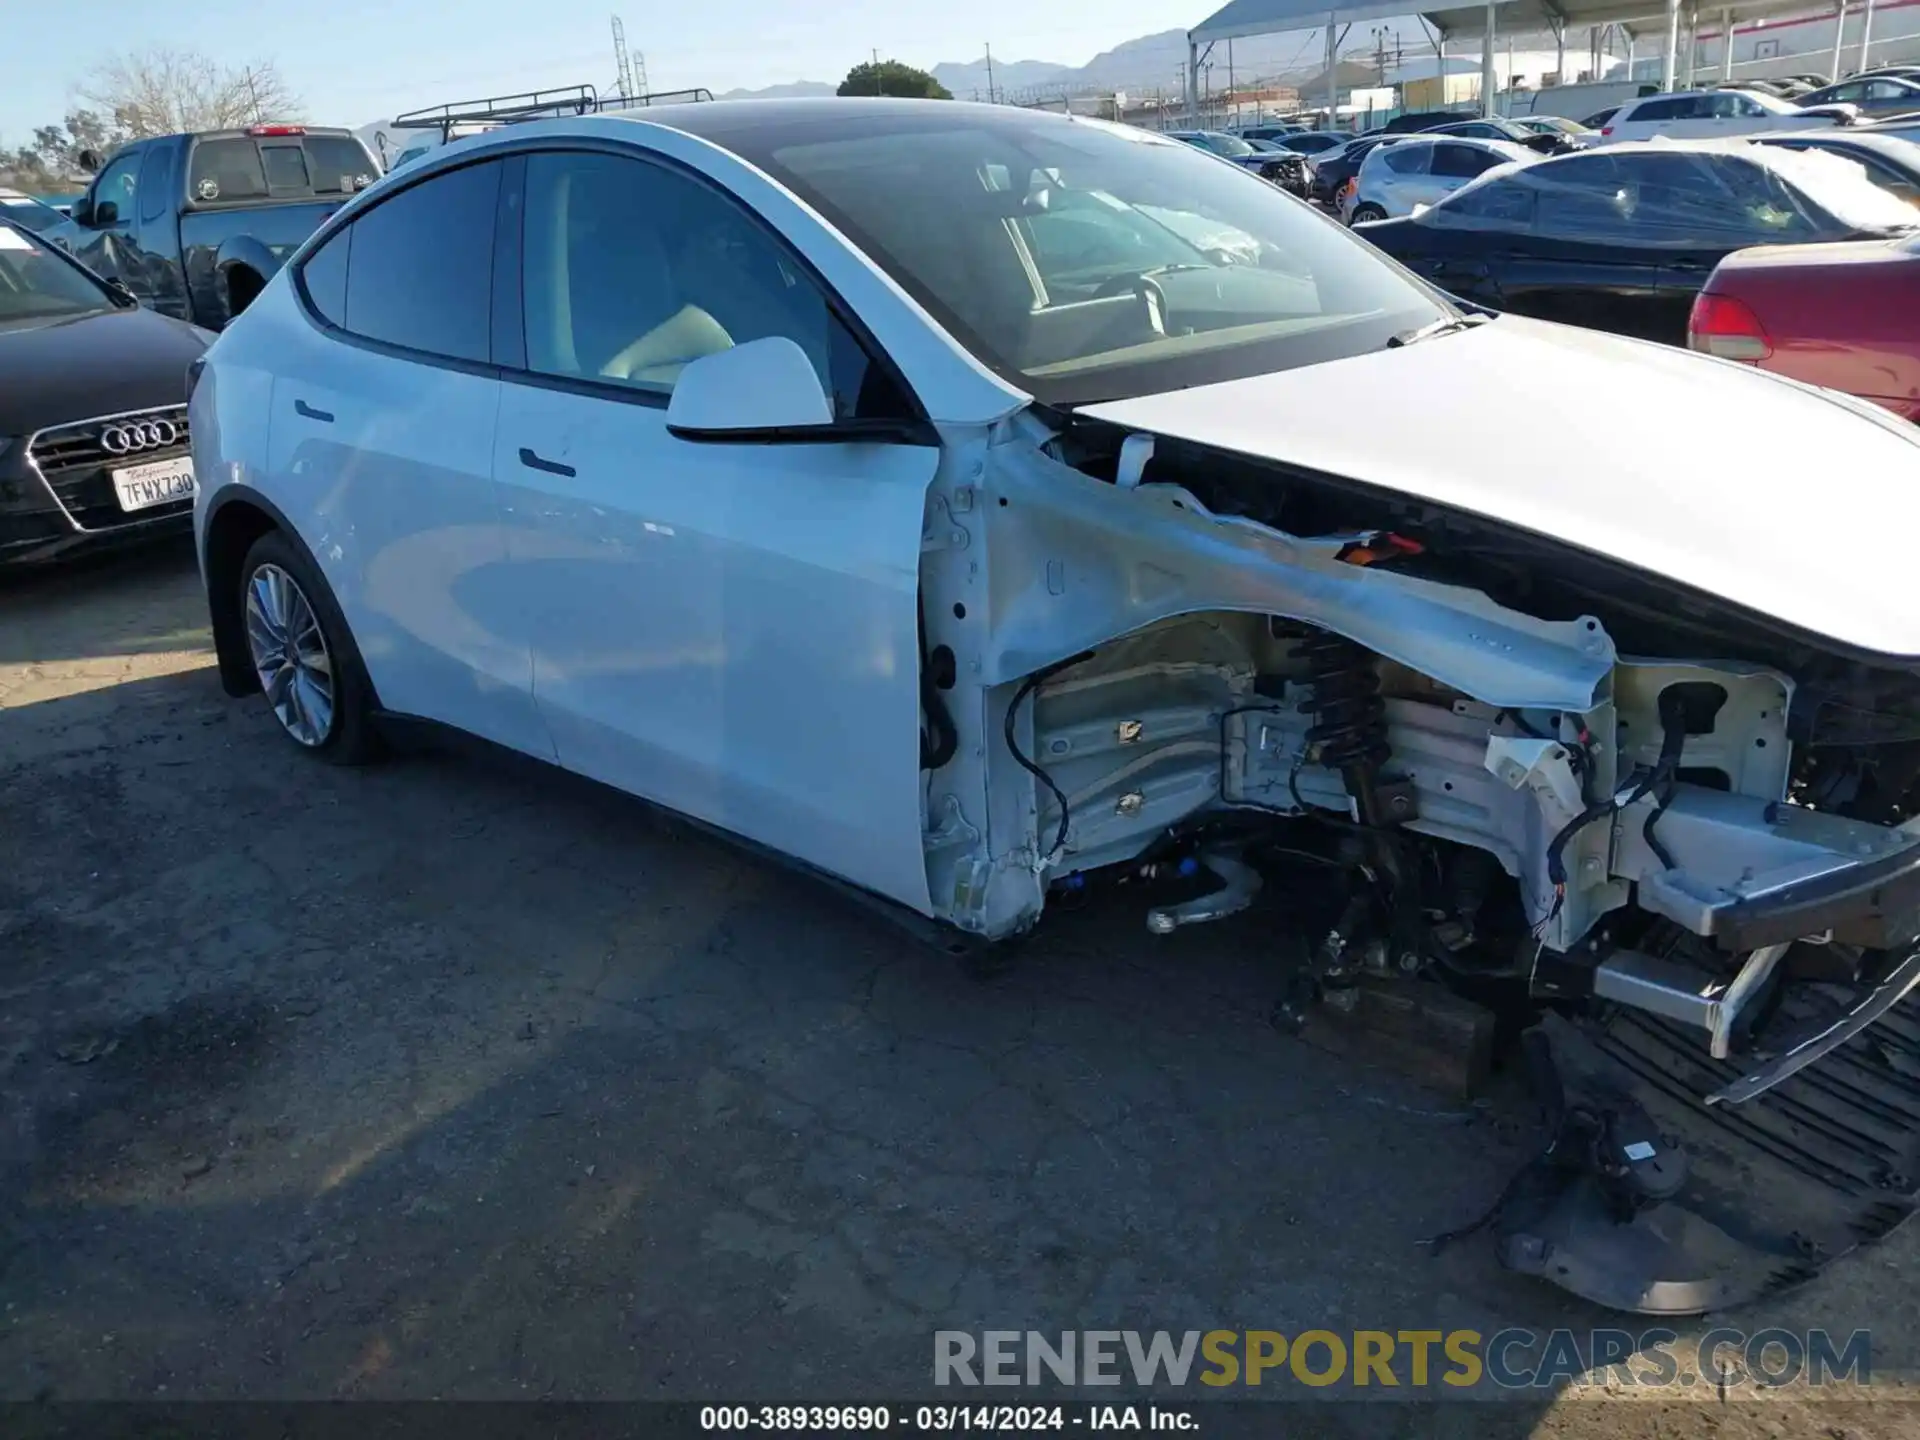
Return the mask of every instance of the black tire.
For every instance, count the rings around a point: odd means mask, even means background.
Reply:
[[[270,711],[289,743],[325,762],[341,765],[361,765],[378,757],[381,747],[373,724],[374,694],[352,636],[326,582],[301,549],[277,529],[261,536],[249,549],[241,567],[238,602],[249,663],[262,685]],[[272,572],[291,581],[313,627],[298,626],[307,643],[296,647],[304,657],[313,655],[312,636],[317,630],[331,691],[326,724],[317,739],[303,739],[284,704],[276,704],[274,692],[295,694],[291,713],[311,722],[318,708],[298,697],[315,694],[312,678],[317,666],[304,666],[307,686],[273,686],[262,670],[261,646],[271,647],[274,626],[263,618],[276,602],[266,597],[275,592],[283,601],[288,593]],[[260,606],[250,610],[250,599],[259,593]]]
[[[1388,218],[1385,211],[1377,205],[1370,203],[1357,206],[1352,213],[1349,223],[1354,224],[1383,220]]]

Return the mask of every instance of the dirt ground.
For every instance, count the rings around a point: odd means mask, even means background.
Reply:
[[[936,1329],[1589,1327],[1610,1318],[1498,1267],[1483,1241],[1429,1259],[1415,1242],[1481,1212],[1532,1141],[1526,1117],[1504,1105],[1464,1112],[1400,1079],[1282,1040],[1267,1025],[1278,947],[1298,943],[1275,908],[1161,940],[1132,908],[1107,903],[1057,918],[1002,977],[981,981],[803,880],[677,828],[634,802],[554,777],[434,755],[344,772],[294,754],[260,704],[229,702],[215,680],[190,549],[178,546],[0,586],[0,1398],[928,1398]],[[1727,1323],[1872,1329],[1875,1390],[1913,1373],[1920,1252],[1910,1229],[1791,1296]],[[1747,1404],[1695,1393],[1662,1434],[1920,1434],[1889,1407],[1841,1408],[1820,1397]],[[1581,1394],[1508,1396],[1470,1432],[1622,1434],[1639,1408]],[[1382,1406],[1333,1404],[1352,1433],[1383,1433]]]

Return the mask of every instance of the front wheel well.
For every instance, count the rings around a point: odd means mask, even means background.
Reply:
[[[236,697],[252,693],[260,688],[246,641],[238,594],[245,556],[260,536],[280,528],[265,510],[237,498],[222,506],[210,520],[205,545],[205,572],[212,630],[221,683],[228,694]]]

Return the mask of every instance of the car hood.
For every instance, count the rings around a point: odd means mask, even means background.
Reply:
[[[1844,646],[1905,658],[1920,657],[1920,591],[1884,559],[1883,540],[1920,527],[1920,430],[1852,398],[1683,350],[1510,316],[1396,349],[1223,383],[1084,407],[1080,413],[1138,430],[1364,482],[1551,537],[1709,594]]]
[[[204,351],[212,336],[192,326],[145,309],[119,309],[60,319],[0,324],[0,436],[20,436],[48,426],[186,401],[186,366]]]

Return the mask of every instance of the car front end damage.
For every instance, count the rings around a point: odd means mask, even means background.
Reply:
[[[930,494],[921,565],[926,659],[926,857],[937,917],[986,940],[1012,937],[1038,923],[1051,895],[1146,869],[1191,878],[1142,917],[1159,934],[1256,906],[1310,940],[1303,963],[1275,965],[1274,1023],[1294,1032],[1389,991],[1418,995],[1440,986],[1498,1017],[1547,1112],[1549,1144],[1483,1219],[1506,1263],[1621,1311],[1697,1314],[1794,1283],[1910,1215],[1920,1170],[1920,1017],[1905,999],[1920,981],[1920,673],[1564,542],[1389,490],[1106,421],[1028,409],[948,464]]]

